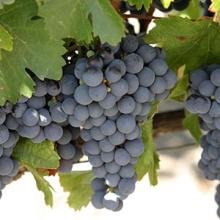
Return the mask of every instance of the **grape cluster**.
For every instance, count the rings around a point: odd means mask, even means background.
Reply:
[[[127,35],[118,46],[114,47],[104,44],[96,57],[90,58],[81,58],[76,61],[74,72],[75,76],[81,82],[74,92],[74,99],[76,103],[73,115],[69,116],[69,123],[74,127],[81,127],[80,137],[85,141],[82,149],[84,154],[88,156],[95,178],[93,181],[92,186],[94,193],[92,200],[93,205],[97,208],[106,208],[117,212],[122,206],[122,200],[134,191],[135,187],[136,177],[134,166],[137,162],[139,156],[143,153],[144,147],[141,138],[141,130],[138,123],[144,121],[151,109],[151,102],[165,99],[169,94],[170,89],[173,88],[176,82],[176,74],[169,69],[165,61],[163,52],[158,48],[154,48],[146,44],[136,36],[132,35]]]
[[[83,154],[87,156],[92,168],[95,178],[92,183],[94,194],[92,198],[93,205],[97,208],[105,208],[116,211],[121,209],[125,198],[135,190],[136,177],[134,167],[144,150],[139,123],[144,121],[151,110],[151,103],[157,100],[164,100],[176,83],[176,74],[169,69],[164,59],[164,54],[161,49],[152,47],[143,42],[142,38],[132,35],[127,35],[117,46],[113,47],[105,43],[96,51],[92,57],[83,57],[72,59],[70,63],[63,67],[63,75],[60,81],[46,80],[42,81],[34,76],[32,77],[36,84],[33,96],[29,98],[22,97],[14,106],[10,105],[11,109],[7,114],[1,113],[2,131],[6,130],[10,132],[15,145],[19,137],[30,139],[34,143],[40,143],[46,140],[54,142],[58,153],[61,159],[58,171],[63,172],[71,172],[73,164],[81,158]],[[0,143],[5,144],[8,140],[7,134],[1,132]],[[84,142],[82,148],[77,147],[80,140]],[[1,158],[0,160],[0,173],[1,171]]]
[[[16,176],[19,170],[19,166],[18,162],[11,157],[12,153],[13,153],[13,149],[17,143],[19,139],[19,135],[15,132],[13,128],[7,126],[8,122],[8,116],[10,113],[12,109],[12,104],[11,106],[8,102],[5,107],[0,108],[0,199],[2,195],[1,191],[5,186],[11,182],[14,176]]]
[[[218,217],[220,217],[220,184],[218,184],[216,188],[215,200],[218,206],[217,213]]]
[[[185,104],[187,110],[194,114],[197,114],[200,120],[201,126],[202,129],[208,133],[202,136],[200,143],[202,150],[201,158],[199,161],[198,166],[202,171],[205,177],[209,180],[220,180],[220,65],[216,64],[212,64],[196,70],[191,73],[189,77],[190,81],[189,96]],[[219,205],[219,190],[217,190],[216,200]],[[218,215],[220,216],[219,208],[218,210]]]
[[[58,82],[51,80],[42,81],[35,77],[33,77],[36,85],[34,95],[30,98],[23,97],[14,105],[8,102],[0,110],[0,189],[4,188],[5,185],[11,181],[13,177],[19,172],[19,166],[17,162],[11,158],[14,148],[20,137],[29,139],[34,143],[40,143],[46,140],[54,142],[58,153],[61,159],[60,160],[59,172],[70,172],[72,169],[72,165],[82,157],[82,153],[81,149],[76,147],[76,141],[79,137],[80,129],[71,127],[68,122],[68,113],[65,113],[72,107],[68,104],[65,104],[66,100],[68,103],[69,97],[73,96],[74,87],[72,82],[76,83],[77,81],[70,75],[66,74],[65,70],[69,66],[64,66],[64,74],[61,80]]]

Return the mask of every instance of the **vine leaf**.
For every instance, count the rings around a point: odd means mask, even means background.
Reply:
[[[135,5],[137,9],[138,10],[139,10],[144,6],[147,11],[149,9],[151,4],[152,4],[152,0],[128,0],[129,4],[131,5]]]
[[[220,63],[220,49],[219,45],[220,39],[220,29],[218,24],[209,19],[193,21],[185,18],[175,17],[161,19],[156,21],[156,27],[150,31],[150,32],[146,37],[146,41],[149,43],[155,43],[161,46],[165,49],[167,56],[167,60],[170,67],[176,70],[179,67],[185,64],[188,71],[190,71],[203,65],[213,63]]]
[[[173,1],[174,3],[174,0],[161,0],[162,5],[163,3],[164,8],[168,8]]]
[[[76,39],[76,41],[87,44],[91,43],[94,37],[99,36],[102,42],[107,42],[114,45],[118,43],[124,35],[125,31],[125,27],[122,19],[116,12],[112,6],[109,0],[67,0],[63,1],[57,0],[49,0],[39,8],[39,15],[45,19],[47,29],[50,31],[51,35],[54,39],[62,39],[67,37]]]
[[[3,49],[8,51],[12,51],[13,47],[13,39],[12,37],[6,29],[1,25],[0,26],[0,49]],[[1,52],[0,54],[0,60],[1,58]]]
[[[169,97],[171,99],[173,99],[177,101],[182,101],[180,102],[184,101],[187,96],[187,94],[189,83],[188,76],[186,73],[182,78],[178,80],[176,85],[174,89],[172,91]]]
[[[13,153],[13,157],[17,160],[21,162],[22,164],[30,166],[36,168],[55,169],[58,168],[59,164],[59,159],[60,159],[58,155],[54,150],[54,145],[53,143],[49,141],[45,141],[39,144],[34,144],[31,140],[25,139],[21,139],[18,143],[14,149]]]
[[[44,179],[43,176],[38,173],[33,167],[29,166],[26,165],[26,167],[32,174],[35,179],[38,190],[43,192],[44,196],[45,204],[50,206],[51,208],[53,205],[53,196],[52,192],[53,188],[52,187],[49,183],[49,182]]]
[[[41,79],[45,78],[58,79],[62,76],[62,66],[64,63],[62,56],[65,52],[62,41],[56,41],[51,39],[47,31],[46,31],[43,19],[32,18],[37,15],[38,7],[35,0],[16,0],[14,4],[4,7],[4,10],[0,10],[0,24],[6,28],[9,33],[13,38],[13,52],[2,51],[2,60],[0,63],[0,105],[3,105],[6,100],[11,100],[14,104],[20,95],[31,97],[34,83],[30,77],[25,72],[25,68],[29,68]]]
[[[74,209],[79,211],[82,207],[86,207],[89,203],[91,200],[92,193],[91,182],[93,178],[93,175],[91,171],[74,171],[74,172],[66,174],[59,174],[60,179],[60,183],[63,188],[65,192],[69,192],[68,201],[69,206]]]
[[[202,7],[198,7],[198,0],[192,0],[189,2],[189,6],[185,9],[182,11],[177,12],[179,16],[184,17],[182,16],[186,17],[189,17],[191,19],[199,19],[197,18],[201,17],[202,11]]]
[[[198,115],[195,115],[188,112],[186,112],[185,115],[185,117],[183,121],[183,126],[187,129],[188,129],[190,133],[191,133],[195,140],[198,145],[200,143],[200,139],[202,135],[201,129],[200,128]]]
[[[154,142],[153,137],[153,117],[156,112],[157,112],[158,104],[159,103],[155,103],[153,106],[151,113],[148,120],[142,125],[142,138],[144,145],[144,152],[139,159],[138,162],[135,166],[135,168],[137,175],[138,180],[142,179],[147,172],[148,174],[151,185],[156,185],[158,181],[157,178],[157,169],[159,169],[159,157],[156,151]]]
[[[212,0],[212,4],[210,6],[209,10],[210,10],[215,13],[215,20],[218,22],[220,22],[220,1],[218,0]]]

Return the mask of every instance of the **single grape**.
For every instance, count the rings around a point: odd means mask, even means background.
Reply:
[[[115,121],[110,120],[106,120],[101,126],[101,128],[100,126],[102,134],[106,136],[110,136],[114,134],[116,131],[116,126],[114,122]]]
[[[122,98],[118,103],[118,108],[120,112],[124,114],[128,114],[133,112],[135,108],[135,102],[133,98],[129,96],[126,96]]]
[[[39,97],[33,96],[27,101],[27,104],[29,108],[38,109],[45,107],[46,103],[46,100],[44,96],[43,97]]]
[[[51,81],[47,81],[47,93],[52,96],[56,96],[60,94],[61,90],[59,83],[55,81],[49,80]]]
[[[130,156],[128,152],[125,150],[121,148],[119,150],[118,148],[115,152],[115,154],[114,158],[116,163],[121,166],[124,166],[128,164],[130,160]]]
[[[89,118],[89,114],[88,107],[80,105],[77,105],[75,108],[74,115],[76,119],[82,122],[88,119]]]
[[[117,119],[116,124],[118,129],[121,133],[126,134],[130,133],[136,126],[136,123],[134,117],[130,115],[122,115]]]
[[[130,164],[127,165],[122,167],[121,168],[119,174],[122,178],[132,178],[133,177],[135,173],[134,166]]]
[[[104,112],[103,110],[98,103],[92,102],[94,103],[91,103],[88,107],[89,112],[89,116],[93,117],[94,118],[100,118],[98,117],[102,116],[103,112]]]
[[[99,167],[92,167],[92,171],[94,176],[98,178],[104,178],[106,174],[107,174],[106,169],[104,165],[103,165]]]
[[[114,150],[115,146],[116,145],[111,144],[109,140],[106,138],[100,141],[99,142],[99,148],[104,152],[110,152]]]
[[[101,84],[95,87],[89,87],[89,95],[92,100],[98,102],[104,100],[107,94],[107,88],[105,84]]]
[[[111,173],[107,174],[105,178],[106,184],[110,187],[116,187],[118,184],[120,180],[120,176],[117,174],[109,174]]]
[[[59,140],[62,136],[63,135],[63,131],[62,127],[54,123],[52,123],[50,124],[44,128],[44,131],[46,139],[47,139],[54,142]]]
[[[0,175],[4,176],[9,175],[12,171],[14,167],[13,161],[9,158],[7,157],[1,157],[0,160]]]
[[[129,73],[135,74],[139,72],[143,69],[144,65],[144,61],[143,61],[142,57],[137,54],[133,53],[130,54],[125,56],[124,60],[127,71]]]
[[[77,104],[76,103],[74,99],[72,98],[67,98],[62,102],[62,106],[61,106],[64,113],[68,115],[73,115],[74,111],[75,108]]]
[[[79,104],[84,105],[88,105],[93,102],[92,101],[92,100],[90,96],[89,95],[89,87],[84,84],[83,84],[79,86],[78,86],[75,91],[74,96],[75,99]]]
[[[156,94],[160,94],[164,92],[167,88],[168,87],[166,81],[165,82],[164,78],[160,77],[156,77],[154,82],[151,86],[150,88],[152,92]]]
[[[39,115],[37,110],[33,108],[28,108],[24,113],[22,117],[22,118],[24,125],[29,126],[34,126],[38,124],[39,120]]]
[[[125,135],[118,131],[115,132],[115,133],[108,137],[109,141],[111,144],[116,146],[121,144],[124,143],[125,139]]]
[[[108,93],[105,98],[101,101],[99,103],[100,106],[105,109],[109,109],[113,107],[115,105],[116,101],[116,97],[110,93]]]
[[[83,72],[82,78],[86,85],[88,85],[90,87],[94,87],[100,85],[103,79],[103,71],[102,73],[101,69],[94,67],[89,67],[89,69],[88,67],[84,73]]]
[[[90,141],[89,141],[83,144],[83,149],[91,155],[98,155],[100,153],[100,149],[97,141],[92,140]]]
[[[128,195],[134,192],[135,188],[135,183],[133,179],[131,178],[124,178],[126,179],[121,179],[119,183],[118,188],[119,192],[123,195]]]
[[[114,96],[121,97],[127,93],[128,91],[128,84],[124,79],[120,79],[118,82],[110,84],[111,92]]]
[[[149,63],[157,56],[155,48],[154,48],[149,45],[145,45],[147,44],[143,45],[137,50],[137,54],[139,54],[142,58],[143,59],[145,64],[148,64]]]
[[[158,59],[154,59],[149,65],[149,66],[154,72],[157,76],[163,76],[168,70],[168,66],[166,62],[162,59],[156,58]]]
[[[44,108],[41,109],[40,108],[38,112],[39,116],[39,125],[43,127],[44,127],[50,124],[52,120],[51,116],[48,110]]]
[[[114,157],[114,151],[110,151],[112,152],[101,152],[101,158],[103,162],[108,163],[113,161]]]
[[[125,148],[129,154],[133,157],[139,157],[144,151],[144,146],[141,140],[142,139],[138,139],[136,140],[126,141],[125,146]]]
[[[143,103],[149,101],[150,97],[150,92],[148,88],[143,87],[139,87],[137,91],[135,92],[133,96],[136,102]]]
[[[77,80],[74,76],[74,75],[67,74],[65,75],[64,75],[60,82],[61,89],[61,93],[66,95],[70,95],[74,93],[75,90],[78,85]]]
[[[18,134],[22,137],[23,137],[31,139],[35,138],[40,132],[40,126],[37,125],[29,127],[30,126],[21,125],[23,126],[19,126],[17,130]]]
[[[124,52],[128,53],[132,53],[136,51],[138,47],[139,44],[138,39],[136,36],[128,34],[125,38],[122,39],[122,41],[121,46],[124,51]]]
[[[76,153],[76,149],[74,145],[70,143],[69,143],[65,145],[58,145],[57,148],[59,154],[62,159],[68,160],[73,159]]]
[[[155,73],[150,69],[151,68],[145,67],[137,74],[138,76],[139,82],[141,86],[145,87],[149,87],[150,86],[154,83],[155,79]]]
[[[9,131],[5,125],[0,125],[0,144],[4,144],[9,138],[10,134]]]
[[[129,74],[127,73],[124,77],[124,81],[125,79],[128,85],[128,92],[127,92],[129,95],[135,93],[137,90],[139,86],[139,80],[137,76],[133,74]]]

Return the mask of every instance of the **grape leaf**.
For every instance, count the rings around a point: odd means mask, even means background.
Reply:
[[[156,21],[156,27],[150,31],[150,32],[146,37],[146,41],[149,43],[155,43],[161,46],[165,49],[167,55],[167,59],[168,63],[171,68],[176,69],[181,66],[185,64],[188,71],[190,71],[199,67],[206,64],[215,63],[220,63],[220,49],[219,45],[220,39],[220,29],[217,23],[213,22],[209,19],[193,21],[185,18],[175,17],[171,17],[169,18],[164,18]]]
[[[150,7],[152,3],[152,0],[128,0],[129,4],[133,6],[134,4],[136,6],[137,10],[139,10],[144,6],[147,11]]]
[[[189,84],[188,76],[186,73],[182,78],[178,80],[176,86],[172,91],[169,97],[171,99],[173,99],[177,101],[184,101],[187,96],[187,92]]]
[[[60,183],[62,186],[65,192],[69,192],[68,201],[69,206],[74,209],[79,211],[82,207],[86,207],[91,200],[92,192],[93,194],[91,187],[91,182],[93,178],[93,175],[91,171],[74,171],[74,172],[66,174],[59,174],[60,179]]]
[[[0,26],[0,49],[3,49],[8,51],[12,51],[13,47],[13,39],[12,37],[6,29],[1,25]],[[1,52],[0,54],[0,60],[1,58]]]
[[[39,78],[43,79],[44,77],[54,79],[59,79],[62,74],[62,66],[64,62],[63,58],[60,56],[64,54],[64,47],[62,46],[63,42],[52,40],[45,28],[43,19],[32,19],[32,17],[37,15],[37,10],[38,8],[35,0],[17,0],[14,4],[9,6],[5,6],[4,10],[0,10],[0,24],[7,28],[7,30],[13,38],[13,52],[2,51],[2,60],[0,63],[0,105],[3,105],[6,100],[9,100],[15,102],[20,95],[30,97],[33,89],[34,83],[31,79],[25,72],[25,68],[31,69]]]
[[[138,180],[142,179],[147,172],[149,177],[149,178],[151,185],[156,185],[158,181],[157,178],[157,169],[159,169],[159,157],[155,149],[155,146],[153,138],[153,117],[154,115],[157,111],[158,107],[158,103],[155,103],[150,114],[149,118],[142,126],[142,138],[144,145],[144,152],[139,159],[136,165],[135,164],[135,168],[137,175]]]
[[[218,0],[212,0],[212,4],[210,6],[209,10],[215,13],[215,20],[218,22],[220,22],[220,1]]]
[[[199,123],[198,115],[192,114],[188,112],[185,112],[185,117],[183,121],[183,126],[187,129],[188,129],[190,133],[191,133],[195,140],[197,144],[199,144],[201,136],[202,136],[202,134]]]
[[[163,3],[164,8],[168,8],[173,1],[174,3],[174,0],[161,0],[162,5]]]
[[[113,8],[109,0],[67,0],[63,1],[57,0],[51,0],[40,6],[39,13],[40,16],[44,17],[46,24],[47,28],[55,39],[60,39],[68,37],[76,39],[77,42],[82,42],[88,44],[93,40],[93,36],[99,36],[102,42],[108,42],[114,45],[118,43],[124,35],[125,29],[124,25],[123,20],[116,12]]]
[[[189,17],[191,19],[196,19],[200,17],[201,17],[202,11],[202,7],[199,7],[198,0],[191,0],[188,7],[182,11],[177,12],[176,10],[175,13],[177,13],[179,16],[184,17],[182,16],[186,17]]]
[[[54,145],[53,143],[49,141],[45,141],[39,144],[34,144],[31,140],[25,139],[21,139],[16,146],[13,152],[13,157],[25,165],[28,165],[35,168],[42,168],[53,169],[58,168],[59,164],[59,159],[60,159],[58,155],[54,150]]]
[[[52,187],[43,177],[43,176],[38,173],[34,168],[30,166],[26,166],[26,167],[32,174],[35,179],[38,190],[42,191],[44,195],[44,199],[47,206],[48,204],[51,208],[53,205],[53,196],[52,192],[53,188]]]

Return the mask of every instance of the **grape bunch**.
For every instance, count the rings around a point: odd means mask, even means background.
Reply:
[[[201,158],[198,164],[199,168],[203,171],[204,176],[209,180],[220,180],[220,131],[218,130],[211,130],[213,131],[209,131],[206,135],[202,136],[200,144],[203,150],[201,156]]]
[[[216,188],[215,200],[218,206],[217,213],[218,217],[220,217],[220,184],[218,184]]]
[[[122,209],[124,199],[134,191],[137,178],[135,172],[134,167],[144,150],[139,123],[145,121],[151,109],[151,102],[165,99],[176,82],[176,74],[169,69],[165,61],[164,52],[159,48],[155,48],[148,45],[140,37],[129,34],[116,46],[112,46],[106,43],[100,46],[94,53],[92,57],[83,56],[77,57],[77,52],[70,63],[63,67],[63,75],[60,81],[46,79],[43,81],[39,79],[30,71],[28,72],[36,83],[32,98],[21,97],[14,106],[8,103],[1,112],[2,130],[11,133],[10,148],[10,153],[14,152],[13,148],[20,137],[29,139],[34,143],[41,143],[46,140],[54,142],[56,150],[60,157],[60,163],[59,172],[71,172],[73,164],[81,159],[83,154],[87,156],[92,168],[95,178],[92,183],[94,194],[92,198],[93,205],[98,209],[105,208],[115,211]],[[8,142],[9,137],[1,132],[0,140],[2,145]],[[15,171],[7,173],[7,175],[14,175]],[[11,110],[4,114],[6,107]],[[3,158],[8,150],[3,150]],[[83,146],[79,148],[79,142],[81,145],[83,140]],[[0,160],[0,172],[1,170],[1,158]]]
[[[89,58],[84,57],[77,60],[75,65],[74,72],[76,78],[81,82],[76,88],[74,94],[74,99],[76,103],[73,115],[70,115],[68,119],[70,125],[74,127],[81,127],[80,137],[86,142],[82,148],[84,154],[88,156],[95,178],[93,181],[92,186],[94,193],[92,200],[93,205],[97,208],[106,208],[115,211],[122,209],[122,202],[127,196],[133,192],[135,188],[136,177],[134,166],[143,152],[144,148],[141,138],[141,130],[139,126],[139,122],[143,122],[147,117],[151,109],[151,102],[158,100],[163,100],[169,95],[169,91],[173,88],[176,82],[176,75],[173,71],[169,69],[164,59],[164,53],[158,48],[154,48],[144,42],[136,36],[132,35],[127,35],[118,46],[112,47],[106,44],[102,45],[95,57]]]
[[[12,104],[11,106],[8,102],[6,106],[0,108],[0,199],[2,195],[1,191],[5,186],[11,182],[14,176],[16,176],[19,170],[19,166],[18,162],[11,157],[12,153],[13,153],[13,149],[17,143],[19,139],[19,136],[15,131],[13,127],[7,126],[9,122],[8,120],[8,116],[10,113],[12,109]]]
[[[220,65],[216,64],[210,64],[212,65],[205,66],[192,72],[189,77],[190,80],[189,95],[185,103],[186,109],[190,112],[194,114],[198,115],[200,121],[201,127],[207,133],[201,137],[200,143],[202,150],[201,158],[199,161],[198,166],[208,180],[220,180]],[[218,202],[219,201],[218,196],[216,196]],[[218,214],[219,216],[219,209]]]

